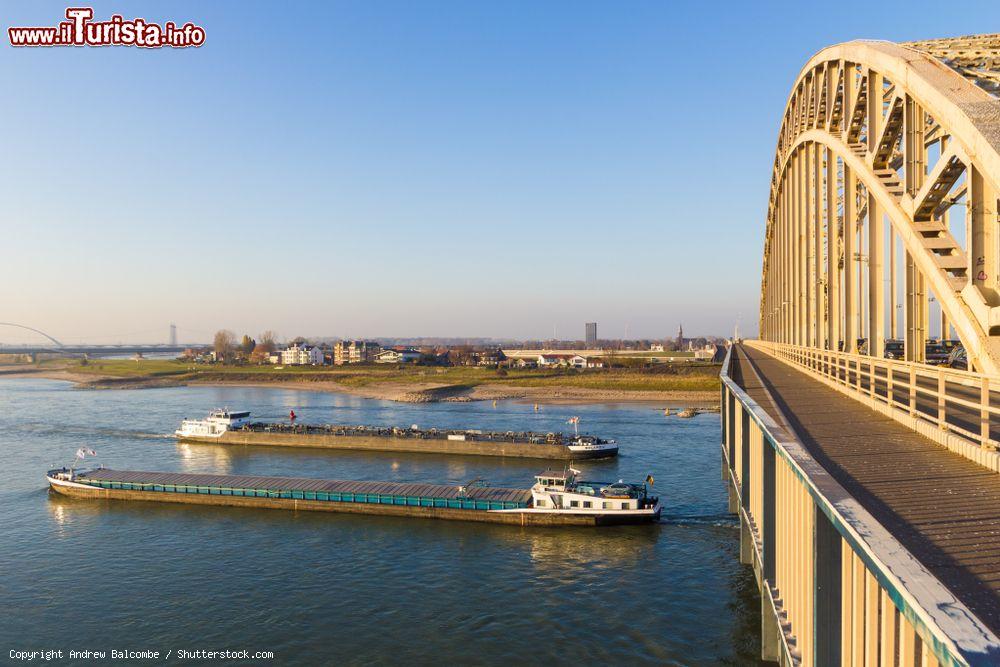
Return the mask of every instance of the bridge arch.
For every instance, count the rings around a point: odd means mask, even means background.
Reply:
[[[59,347],[63,347],[63,344],[59,341],[45,332],[29,326],[14,323],[4,322],[0,322],[0,326],[4,326],[18,328],[30,331],[39,334],[52,342]]]
[[[982,36],[905,45],[862,41],[833,46],[818,53],[802,69],[788,97],[778,138],[769,198],[761,287],[760,332],[764,340],[834,350],[859,351],[882,357],[887,338],[903,338],[906,359],[924,361],[924,341],[930,336],[929,303],[938,302],[941,337],[949,337],[952,328],[968,350],[971,363],[979,370],[1000,374],[1000,217],[1000,98],[1000,72],[992,71],[1000,52],[1000,36]]]

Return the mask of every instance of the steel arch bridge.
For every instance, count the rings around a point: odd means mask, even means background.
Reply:
[[[38,329],[28,326],[20,324],[7,322],[0,322],[0,326],[17,328],[37,333],[50,341],[60,348],[64,347],[63,343],[46,333]]]
[[[850,42],[821,50],[802,68],[788,98],[778,136],[767,215],[760,302],[760,338],[776,343],[883,357],[886,338],[903,339],[906,361],[924,361],[925,342],[930,336],[932,312],[942,338],[959,337],[968,352],[970,367],[992,375],[1000,374],[1000,232],[997,228],[1000,181],[1000,34],[899,44],[871,41]]]

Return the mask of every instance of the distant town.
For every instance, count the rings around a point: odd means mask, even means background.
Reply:
[[[281,344],[273,331],[265,331],[255,338],[247,334],[240,337],[228,330],[217,331],[211,346],[186,348],[179,358],[196,363],[238,365],[311,366],[358,364],[378,364],[444,366],[470,366],[496,368],[524,368],[567,367],[581,370],[620,367],[635,367],[666,363],[721,363],[726,339],[715,337],[685,337],[682,325],[674,337],[655,340],[607,340],[597,338],[597,323],[585,323],[584,338],[579,340],[495,341],[466,342],[449,344],[443,339],[342,340],[295,338]]]

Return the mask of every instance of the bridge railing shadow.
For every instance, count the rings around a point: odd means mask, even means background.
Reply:
[[[919,363],[766,341],[745,341],[746,345],[763,351],[825,382],[842,393],[862,402],[969,459],[997,473],[1000,469],[1000,376]]]

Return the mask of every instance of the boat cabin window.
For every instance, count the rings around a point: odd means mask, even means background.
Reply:
[[[579,501],[575,500],[571,500],[570,502],[570,506],[573,507],[579,507]]]
[[[586,508],[591,508],[592,506],[592,502],[590,501],[583,501],[583,507]]]

